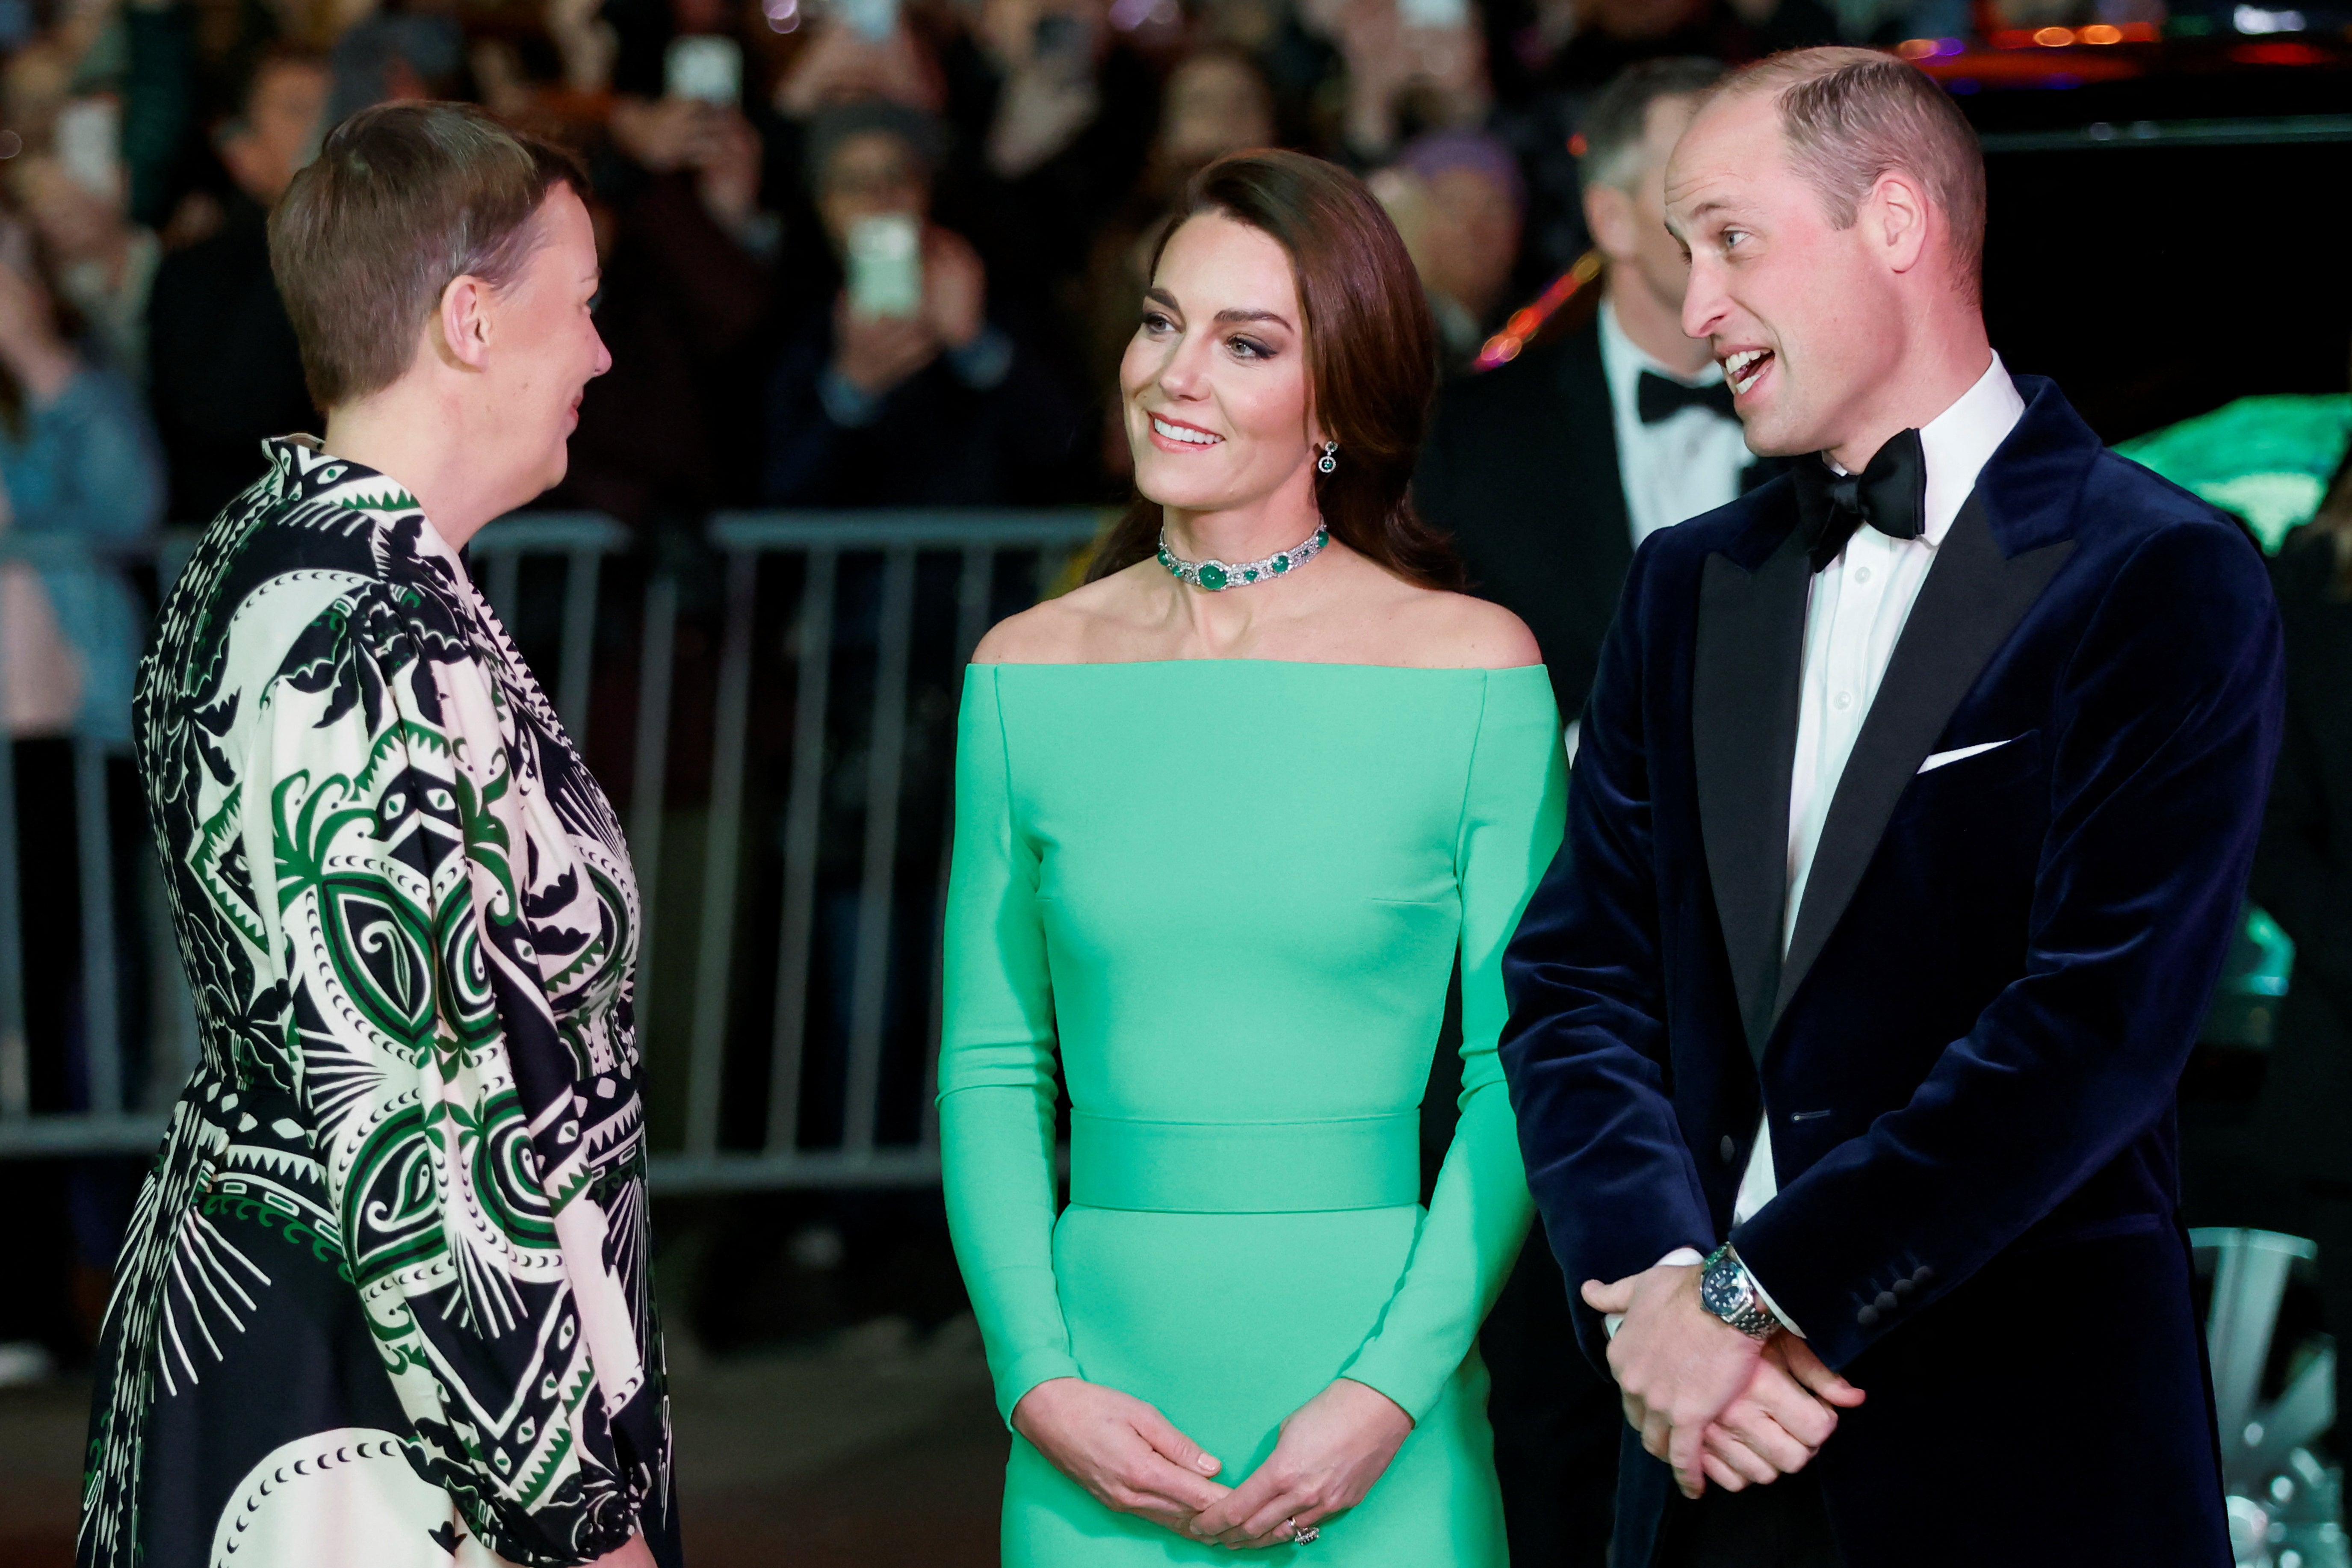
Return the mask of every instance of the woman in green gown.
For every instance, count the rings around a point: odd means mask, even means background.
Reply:
[[[1228,1548],[1270,1548],[1352,1568],[1475,1568],[1507,1562],[1475,1335],[1528,1226],[1530,1205],[1495,1043],[1504,1015],[1499,955],[1560,836],[1564,770],[1556,710],[1533,638],[1507,612],[1443,588],[1457,569],[1404,499],[1434,374],[1432,325],[1408,257],[1378,206],[1353,176],[1297,154],[1258,153],[1213,164],[1162,247],[1122,371],[1122,405],[1142,499],[1114,531],[1087,586],[997,626],[968,672],[961,721],[940,1103],[950,1222],[1013,1443],[1003,1517],[1003,1562],[1035,1568],[1224,1562]],[[1425,1213],[1421,1207],[1417,1114],[1459,952],[1464,1070],[1458,1128]],[[1072,1101],[1068,1206],[1055,1202],[1056,1057]]]

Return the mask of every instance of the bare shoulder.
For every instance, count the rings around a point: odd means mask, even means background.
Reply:
[[[974,664],[1050,664],[1095,662],[1101,657],[1101,644],[1131,616],[1136,590],[1129,569],[1044,602],[997,623],[982,639],[971,657]]]
[[[1498,669],[1541,664],[1543,655],[1534,637],[1517,616],[1499,605],[1465,594],[1412,588],[1402,602],[1392,622],[1395,662],[1428,668]]]

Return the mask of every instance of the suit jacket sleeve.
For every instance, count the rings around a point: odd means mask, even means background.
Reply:
[[[1013,822],[1010,769],[993,666],[969,669],[957,751],[954,844],[946,925],[944,1028],[939,1069],[941,1148],[946,1204],[952,1238],[983,1338],[1001,1413],[1006,1420],[1027,1390],[1049,1379],[1081,1375],[1071,1351],[1054,1271],[1052,1237],[1058,1209],[1055,1164],[1057,1042],[1037,889],[1039,858]]]
[[[1652,825],[1640,630],[1644,590],[1654,552],[1647,543],[1636,558],[1583,720],[1569,803],[1566,842],[1530,901],[1503,963],[1511,1011],[1500,1042],[1528,1175],[1554,1253],[1568,1280],[1616,1279],[1648,1268],[1676,1247],[1712,1247],[1716,1229],[1664,1084],[1667,1026]],[[1605,1361],[1605,1332],[1570,1291],[1580,1338],[1596,1363]]]
[[[1812,1165],[1732,1235],[1740,1255],[1829,1365],[1846,1364],[1892,1325],[1873,1303],[1901,1279],[1924,1304],[1968,1278],[2167,1114],[2204,1016],[2245,886],[2280,729],[2282,654],[2276,608],[2259,557],[2235,532],[2199,520],[2153,533],[2118,570],[2059,674],[2050,720],[2051,813],[2025,937],[2024,973],[1986,1007],[1969,1034],[1949,1045],[1908,1103]]]

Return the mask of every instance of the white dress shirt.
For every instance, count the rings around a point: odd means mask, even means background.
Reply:
[[[1926,472],[1923,536],[1897,541],[1866,526],[1857,529],[1838,558],[1811,578],[1806,622],[1797,742],[1791,780],[1787,895],[1782,931],[1784,956],[1836,788],[1935,554],[1990,457],[2021,418],[2025,405],[1997,354],[1984,375],[1941,415],[1919,429]],[[1768,1115],[1763,1118],[1733,1209],[1734,1226],[1754,1215],[1778,1194]]]
[[[1727,504],[1739,496],[1741,474],[1753,459],[1738,421],[1698,406],[1686,407],[1654,424],[1643,424],[1638,411],[1638,382],[1644,370],[1691,387],[1720,384],[1721,369],[1712,363],[1696,378],[1671,370],[1636,345],[1619,324],[1612,305],[1604,302],[1599,311],[1599,347],[1611,401],[1619,466],[1633,541],[1636,545],[1659,530]]]
[[[1811,579],[1801,678],[1801,702],[1789,816],[1788,887],[1782,930],[1784,956],[1838,783],[1929,567],[1985,464],[2022,416],[2024,402],[1996,353],[1985,374],[1941,415],[1919,429],[1926,477],[1922,537],[1895,540],[1865,525],[1856,530],[1839,557]],[[1767,1108],[1733,1205],[1734,1226],[1758,1213],[1778,1194]],[[1689,1248],[1676,1248],[1660,1263],[1696,1264],[1703,1260]],[[1766,1294],[1765,1300],[1791,1331],[1802,1331]]]

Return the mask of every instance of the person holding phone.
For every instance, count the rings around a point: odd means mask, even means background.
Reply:
[[[739,105],[740,49],[732,38],[698,33],[672,41],[663,96],[618,95],[606,125],[615,157],[605,164],[609,222],[604,288],[596,309],[599,330],[614,353],[615,371],[593,384],[583,404],[572,468],[554,504],[607,512],[635,529],[758,501],[761,395],[773,358],[772,323],[783,286],[778,263],[785,227],[782,216],[761,199],[766,162],[760,135]]]
[[[816,208],[844,281],[838,293],[793,331],[772,384],[764,489],[772,503],[792,505],[975,505],[1067,498],[1081,423],[1071,397],[1045,371],[1020,328],[992,317],[986,268],[965,238],[930,220],[931,176],[942,137],[932,117],[895,103],[873,100],[827,110],[811,124],[809,163]]]

